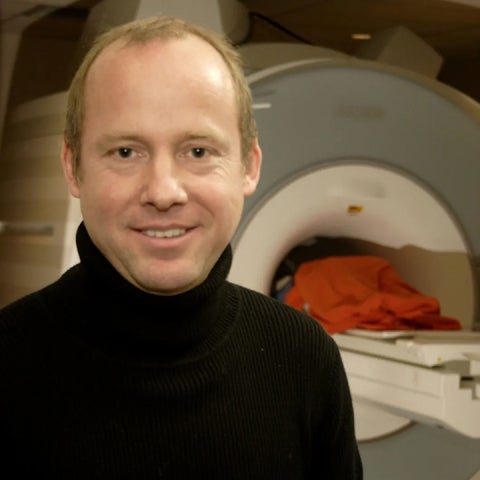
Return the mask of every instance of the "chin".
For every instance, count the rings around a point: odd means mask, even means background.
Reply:
[[[179,294],[189,290],[193,288],[201,282],[191,281],[165,282],[163,281],[161,282],[149,280],[151,281],[140,282],[136,283],[137,287],[144,291],[155,295],[166,296],[170,296]]]

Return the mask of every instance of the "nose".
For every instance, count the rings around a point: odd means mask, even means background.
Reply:
[[[164,156],[160,157],[152,158],[144,170],[143,187],[141,194],[141,203],[145,205],[152,205],[159,210],[167,210],[175,205],[180,205],[186,203],[188,196],[185,188],[184,181],[180,166],[176,165],[174,160]]]

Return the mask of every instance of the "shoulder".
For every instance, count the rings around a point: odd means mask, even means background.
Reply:
[[[312,359],[321,357],[324,362],[326,357],[331,357],[335,362],[338,356],[338,349],[334,340],[315,319],[306,314],[280,302],[273,298],[255,291],[236,285],[239,293],[242,316],[242,322],[248,325],[250,329],[260,335],[265,336],[272,341],[274,340],[284,347],[303,351],[306,355],[310,355]]]
[[[19,299],[8,305],[0,310],[0,385],[10,393],[12,390],[11,386],[17,382],[15,377],[19,378],[19,371],[23,376],[34,365],[41,360],[34,352],[38,337],[38,328],[43,324],[45,317],[42,312],[43,309],[40,292],[36,292],[25,297]],[[8,388],[4,385],[10,385]]]
[[[319,323],[305,313],[298,310],[288,305],[282,303],[274,298],[241,286],[236,285],[240,295],[242,309],[255,318],[264,322],[274,322],[275,327],[279,327],[279,324],[291,325],[296,329],[305,329],[311,332],[318,332],[326,333]]]
[[[19,371],[24,376],[32,375],[45,365],[45,359],[51,355],[52,349],[57,343],[61,333],[58,328],[62,321],[62,313],[66,302],[65,289],[65,277],[68,272],[52,284],[18,299],[0,309],[0,384],[8,378],[15,384]]]
[[[0,308],[0,331],[11,328],[32,323],[38,324],[38,320],[50,316],[52,309],[61,303],[67,288],[71,288],[71,278],[76,275],[77,267],[73,267],[63,274],[59,279],[39,290],[31,293],[12,302]]]
[[[45,306],[42,297],[42,291],[38,291],[21,298],[0,309],[0,353],[4,354],[13,349],[17,349],[28,348],[28,342],[34,338],[36,328],[43,323],[46,317]]]
[[[42,337],[57,307],[62,301],[62,286],[63,282],[62,277],[53,283],[39,290],[18,299],[0,309],[0,347],[2,355],[7,351],[24,348],[28,348],[30,343],[35,343],[38,338]]]
[[[25,320],[39,313],[43,310],[42,294],[43,290],[41,290],[18,299],[0,309],[0,330],[5,332],[5,329],[10,329],[21,324]]]

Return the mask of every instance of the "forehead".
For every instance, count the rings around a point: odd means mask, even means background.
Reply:
[[[127,43],[123,40],[115,41],[103,50],[92,64],[85,81],[84,94],[84,115],[94,112],[109,99],[116,103],[119,98],[130,99],[134,96],[139,104],[143,99],[143,105],[150,104],[153,98],[159,99],[184,100],[196,105],[205,100],[212,105],[218,102],[229,104],[228,108],[234,115],[238,115],[238,102],[237,91],[233,77],[223,57],[214,47],[204,40],[193,35],[187,35],[181,38],[155,39],[144,42]]]
[[[239,111],[233,78],[222,56],[208,43],[191,35],[181,39],[153,40],[146,43],[134,44],[117,41],[107,47],[92,65],[85,87],[83,119],[84,125],[89,134],[108,128],[126,131],[151,131],[167,133],[184,129],[195,130],[202,122],[215,124],[215,128],[234,126],[238,131]]]
[[[192,34],[186,34],[181,37],[154,38],[143,41],[119,39],[106,46],[98,55],[91,65],[86,77],[87,85],[90,79],[101,73],[105,73],[109,70],[118,66],[128,73],[129,65],[144,67],[146,71],[148,66],[153,66],[158,69],[181,71],[183,69],[188,76],[200,76],[206,72],[213,81],[217,76],[223,82],[233,82],[231,71],[222,55],[212,45],[202,38]]]

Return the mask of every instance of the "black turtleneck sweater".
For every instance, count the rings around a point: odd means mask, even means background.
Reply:
[[[69,480],[152,479],[305,479],[362,479],[361,464],[354,435],[352,406],[346,378],[336,345],[314,320],[267,297],[225,281],[231,262],[231,248],[225,250],[204,284],[171,298],[142,292],[121,277],[94,246],[82,224],[76,237],[81,263],[68,271],[55,283],[0,310],[0,478],[64,479]]]

